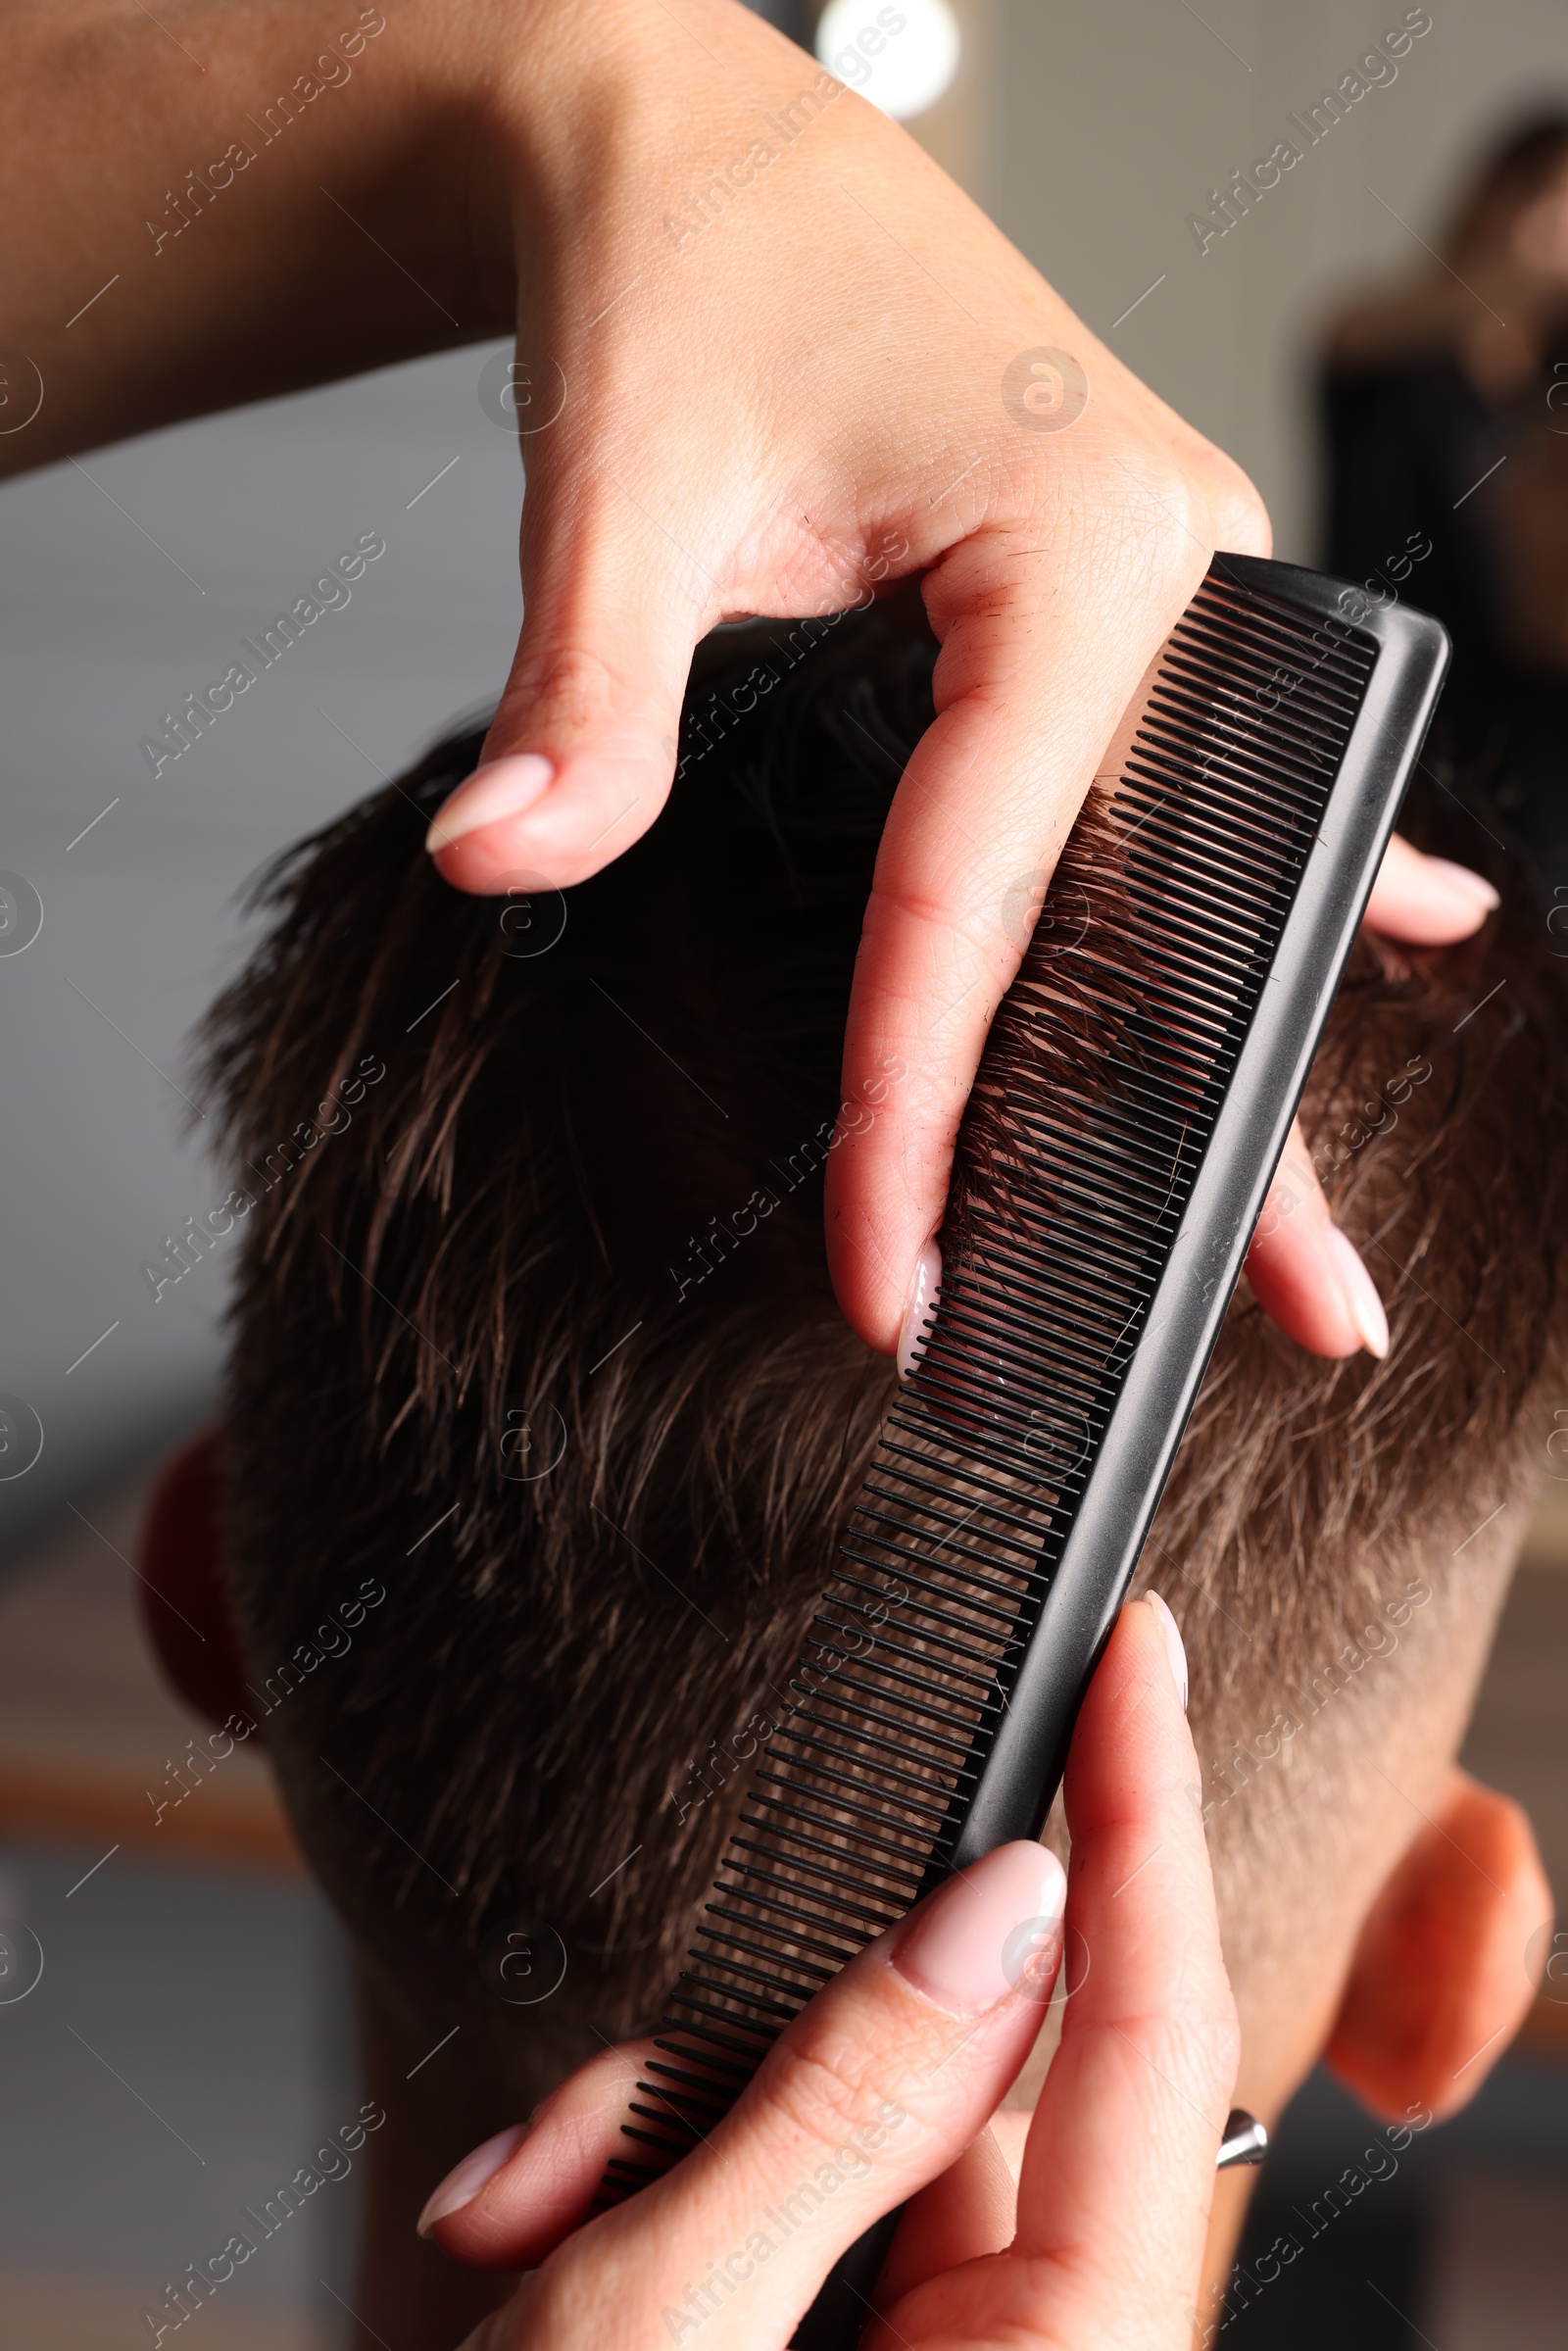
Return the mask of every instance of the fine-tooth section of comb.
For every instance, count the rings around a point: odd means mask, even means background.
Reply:
[[[1036,1834],[1057,1783],[1078,1702],[1127,1585],[1214,1340],[1442,676],[1443,633],[1417,614],[1367,612],[1365,598],[1287,566],[1220,557],[1152,672],[1059,860],[1023,964],[995,1018],[959,1137],[941,1246],[944,1279],[920,1362],[889,1414],[787,1694],[725,1856],[600,2198],[612,2204],[660,2175],[718,2121],[808,1996],[943,1877],[1009,1837]]]

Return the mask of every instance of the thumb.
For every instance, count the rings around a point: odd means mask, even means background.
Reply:
[[[460,785],[438,811],[425,843],[445,880],[465,890],[497,895],[524,875],[532,885],[565,888],[600,870],[645,832],[663,805],[673,777],[683,696],[694,646],[710,619],[708,573],[669,545],[604,470],[587,462],[567,498],[558,470],[531,482],[525,503],[521,559],[525,617],[515,659],[476,772]]]

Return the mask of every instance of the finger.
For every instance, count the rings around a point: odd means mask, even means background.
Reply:
[[[1283,1330],[1312,1352],[1339,1359],[1364,1348],[1381,1360],[1390,1346],[1387,1320],[1373,1276],[1347,1236],[1337,1227],[1308,1154],[1298,1121],[1295,1121],[1247,1259],[1247,1275],[1259,1304]],[[1365,914],[1366,927],[1410,945],[1446,945],[1472,934],[1499,903],[1498,894],[1484,878],[1445,859],[1427,857],[1396,834],[1389,843]]]
[[[947,553],[924,579],[927,608],[942,648],[933,682],[938,716],[913,753],[890,811],[879,850],[850,1003],[843,1093],[853,1101],[889,1066],[908,1070],[882,1115],[838,1140],[827,1173],[828,1254],[836,1291],[853,1326],[873,1346],[894,1351],[917,1261],[943,1214],[955,1138],[991,1018],[1017,968],[1024,943],[1003,910],[1042,888],[1139,681],[1200,582],[1215,544],[1262,547],[1267,521],[1240,476],[1209,452],[1209,471],[1166,469],[1147,491],[1125,462],[1132,444],[1091,404],[1072,428],[1079,446],[1041,461],[1021,517],[985,526]]]
[[[878,2304],[886,2309],[932,2277],[1009,2246],[1016,2228],[1016,2182],[992,2127],[987,2129],[967,2147],[952,2167],[906,2204],[876,2288]],[[1028,2119],[1021,2115],[1010,2118],[1023,2124]]]
[[[433,2238],[449,2256],[472,2268],[511,2270],[533,2268],[588,2218],[609,2158],[616,2151],[630,2096],[656,2047],[650,2039],[617,2045],[590,2061],[541,2103],[529,2121],[495,2135],[467,2156],[432,2190],[418,2221],[419,2234]]]
[[[1397,835],[1391,838],[1364,915],[1367,928],[1403,943],[1430,946],[1447,945],[1472,935],[1500,901],[1496,890],[1480,875],[1446,858],[1427,857]]]
[[[438,811],[426,839],[443,878],[465,890],[497,894],[521,873],[534,883],[565,888],[600,870],[645,832],[665,802],[673,773],[683,696],[695,642],[717,613],[703,564],[672,546],[574,435],[564,432],[532,469],[524,509],[521,560],[525,617],[514,661],[476,773],[459,786]]]
[[[1185,1666],[1173,1621],[1161,1602],[1125,1607],[1081,1712],[1070,1754],[1064,1792],[1072,1840],[1063,2031],[1029,2133],[1018,2194],[1016,2237],[1006,2254],[936,2277],[888,2311],[886,2327],[869,2339],[881,2351],[904,2339],[1134,2344],[1144,2351],[1187,2351],[1220,2142],[1239,2059],[1239,2027],[1224,1968],[1200,1813],[1198,1766],[1183,1713]]]
[[[1064,2010],[1062,2039],[1035,2116],[1019,2189],[1019,2250],[1050,2258],[1104,2322],[1117,2306],[1122,2339],[1159,2342],[1129,2322],[1122,2294],[1142,2292],[1152,2320],[1167,2307],[1171,2282],[1186,2277],[1196,2294],[1215,2173],[1214,2162],[1240,2062],[1240,2028],[1222,1955],[1200,1803],[1200,1775],[1185,1718],[1186,1667],[1175,1620],[1161,1600],[1125,1608],[1076,1727],[1063,1789],[1074,1849],[1069,1910],[1086,1971]],[[1061,2325],[1065,2339],[1097,2340],[1094,2327]]]
[[[1054,1974],[1065,1886],[1059,1863],[1042,1845],[1006,1844],[948,1884],[836,1976],[790,2026],[725,2121],[665,2178],[565,2240],[530,2280],[529,2322],[554,2348],[633,2338],[626,2315],[641,2312],[678,2341],[701,2322],[705,2351],[783,2343],[835,2260],[870,2224],[949,2167],[980,2131],[1029,2052]],[[510,2165],[533,2161],[539,2126],[483,2192],[499,2214]],[[444,2244],[453,2221],[436,2224]]]
[[[1390,1330],[1374,1278],[1348,1237],[1337,1226],[1311,1162],[1298,1121],[1293,1121],[1289,1141],[1268,1194],[1246,1262],[1246,1274],[1259,1305],[1288,1335],[1314,1353],[1340,1359],[1364,1348],[1380,1360],[1388,1353]]]

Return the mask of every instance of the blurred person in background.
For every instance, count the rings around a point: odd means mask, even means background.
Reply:
[[[1458,202],[1441,249],[1416,277],[1362,297],[1337,317],[1327,339],[1321,387],[1329,456],[1326,565],[1385,602],[1401,595],[1447,625],[1455,651],[1439,721],[1443,747],[1469,779],[1483,816],[1513,835],[1544,896],[1568,865],[1568,103],[1517,124],[1489,153]]]

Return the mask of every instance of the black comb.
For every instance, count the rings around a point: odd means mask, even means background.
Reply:
[[[919,1364],[889,1414],[790,1687],[791,1708],[766,1748],[625,2129],[635,2147],[610,2164],[600,2201],[612,2204],[661,2174],[717,2122],[808,1995],[944,1877],[1008,1839],[1039,1835],[1059,1781],[1081,1698],[1124,1596],[1232,1293],[1441,683],[1447,641],[1435,621],[1291,565],[1220,556],[1150,674],[1062,854],[1023,963],[993,1023],[958,1140],[941,1245],[943,1281]],[[846,2255],[795,2335],[804,2351],[854,2343],[895,2215]]]

